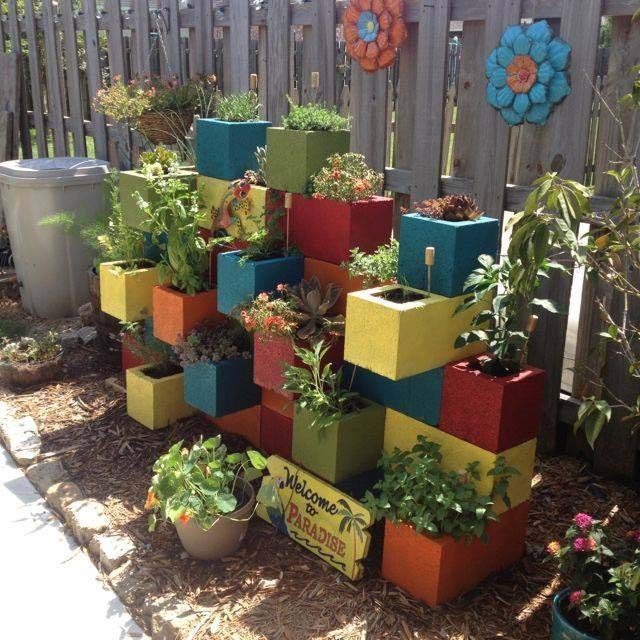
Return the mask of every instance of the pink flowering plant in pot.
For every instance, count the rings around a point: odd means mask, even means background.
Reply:
[[[558,541],[551,542],[547,548],[551,558],[557,563],[560,573],[568,588],[556,596],[552,638],[586,638],[595,637],[605,640],[629,640],[640,638],[640,528],[632,530],[617,539],[612,536],[605,522],[597,521],[587,513],[577,513],[566,533],[564,545]]]

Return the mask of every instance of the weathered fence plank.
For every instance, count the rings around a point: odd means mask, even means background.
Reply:
[[[149,5],[148,0],[136,0],[135,5],[135,25],[134,38],[135,44],[137,73],[142,77],[149,76],[151,72],[150,51]]]
[[[160,27],[160,47],[161,67],[163,71],[163,77],[168,78],[174,76],[181,81],[185,80],[182,74],[180,51],[180,36],[179,13],[179,4],[178,0],[162,0],[160,10],[161,14]]]
[[[225,79],[225,93],[235,93],[249,91],[249,58],[250,16],[248,0],[237,0],[229,5],[231,46],[233,50],[230,61],[230,78]]]
[[[108,48],[110,78],[113,83],[115,77],[119,76],[122,80],[126,82],[125,71],[125,54],[124,41],[122,32],[121,9],[121,4],[120,0],[107,0],[105,7],[107,12],[106,17],[106,23],[109,27]]]
[[[267,18],[267,76],[260,81],[266,86],[267,96],[267,117],[274,125],[279,126],[281,119],[288,111],[286,96],[289,91],[290,32],[289,19],[289,0],[270,0]]]
[[[29,53],[29,64],[31,84],[31,94],[33,109],[33,115],[36,132],[36,143],[39,157],[44,157],[48,156],[47,140],[47,129],[45,124],[42,91],[41,86],[41,74],[40,57],[38,49],[36,30],[35,17],[32,0],[25,0],[24,9],[25,13],[24,16]]]

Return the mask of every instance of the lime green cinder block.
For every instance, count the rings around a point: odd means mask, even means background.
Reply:
[[[509,483],[508,493],[512,508],[530,499],[536,447],[536,438],[497,454],[483,449],[431,426],[413,419],[391,409],[387,409],[385,422],[384,451],[391,452],[396,448],[405,451],[411,450],[416,443],[420,434],[428,439],[441,445],[442,461],[442,469],[461,471],[470,463],[476,461],[480,463],[481,480],[476,482],[478,493],[488,495],[493,491],[494,477],[487,477],[486,473],[493,467],[497,458],[504,455],[507,465],[518,469],[520,475],[513,477]],[[496,513],[502,513],[508,509],[502,500],[498,499],[495,506]]]
[[[377,404],[366,402],[366,406],[360,411],[346,415],[323,430],[310,426],[312,415],[306,410],[295,407],[293,426],[292,457],[294,461],[300,464],[316,475],[334,484],[351,477],[375,468],[382,452],[385,418],[385,408]]]
[[[398,380],[431,370],[457,360],[481,353],[486,349],[484,343],[474,343],[459,349],[454,348],[454,343],[459,334],[469,329],[472,318],[483,308],[488,308],[490,301],[480,303],[460,314],[454,316],[454,312],[465,296],[449,298],[433,294],[415,301],[400,303],[387,300],[378,294],[396,289],[398,285],[389,285],[359,292],[349,293],[347,300],[345,351],[345,360],[393,380]],[[406,291],[425,296],[425,291],[404,287]]]

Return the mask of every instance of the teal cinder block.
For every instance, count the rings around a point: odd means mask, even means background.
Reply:
[[[258,165],[255,156],[256,148],[266,146],[266,130],[272,123],[264,121],[238,122],[230,122],[209,118],[201,118],[196,121],[196,169],[201,175],[226,180],[233,180],[243,177],[247,170],[258,170]]]
[[[399,281],[416,288],[425,289],[427,285],[427,269],[425,265],[425,248],[435,247],[435,263],[431,272],[431,291],[436,294],[448,297],[455,297],[464,294],[464,283],[471,272],[478,267],[478,257],[483,254],[497,256],[500,231],[500,225],[498,220],[486,217],[479,218],[473,221],[451,222],[424,217],[417,213],[403,215],[401,221],[399,262],[398,271]]]
[[[360,367],[356,368],[355,376],[353,372],[354,364],[344,363],[343,385],[352,389],[368,399],[424,423],[434,426],[439,425],[444,373],[444,368],[440,367],[414,376],[395,381]]]

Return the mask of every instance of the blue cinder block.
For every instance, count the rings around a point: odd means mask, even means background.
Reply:
[[[151,260],[156,263],[160,261],[162,256],[162,245],[166,246],[167,238],[165,233],[161,233],[159,237],[158,243],[154,242],[151,233],[145,231],[143,234],[144,242],[143,255],[145,259]]]
[[[483,217],[473,221],[465,221],[456,223],[423,217],[418,213],[402,215],[401,224],[398,276],[400,281],[416,288],[425,289],[427,285],[427,269],[425,265],[425,247],[435,247],[435,263],[431,271],[431,291],[450,298],[464,294],[464,283],[471,272],[478,267],[477,258],[483,254],[497,256],[500,229],[499,220]]]
[[[370,400],[432,426],[438,426],[440,419],[440,412],[444,371],[443,367],[438,368],[416,375],[396,381],[391,380],[361,367],[357,367],[351,388]],[[345,363],[343,375],[343,385],[348,386],[351,382],[354,365]]]
[[[145,320],[144,339],[145,345],[151,349],[164,352],[169,358],[175,361],[177,358],[172,346],[169,344],[162,341],[155,337],[153,327],[153,317],[149,316]]]
[[[374,485],[382,478],[382,469],[376,468],[343,480],[335,485],[336,489],[348,495],[357,500],[362,500],[366,492],[372,490]]]
[[[235,307],[262,292],[269,292],[274,290],[278,284],[297,284],[302,280],[304,273],[304,257],[299,255],[255,261],[251,261],[241,264],[242,250],[227,252],[218,254],[218,311],[230,316]]]
[[[256,148],[266,146],[266,130],[272,123],[264,121],[240,122],[230,122],[208,118],[196,120],[196,170],[202,175],[225,180],[233,180],[242,177],[248,169],[257,170],[258,166],[255,157]]]
[[[253,383],[253,359],[247,359],[239,357],[223,360],[217,363],[209,362],[201,362],[184,367],[184,398],[187,403],[212,417],[220,417],[260,404],[260,388]]]

